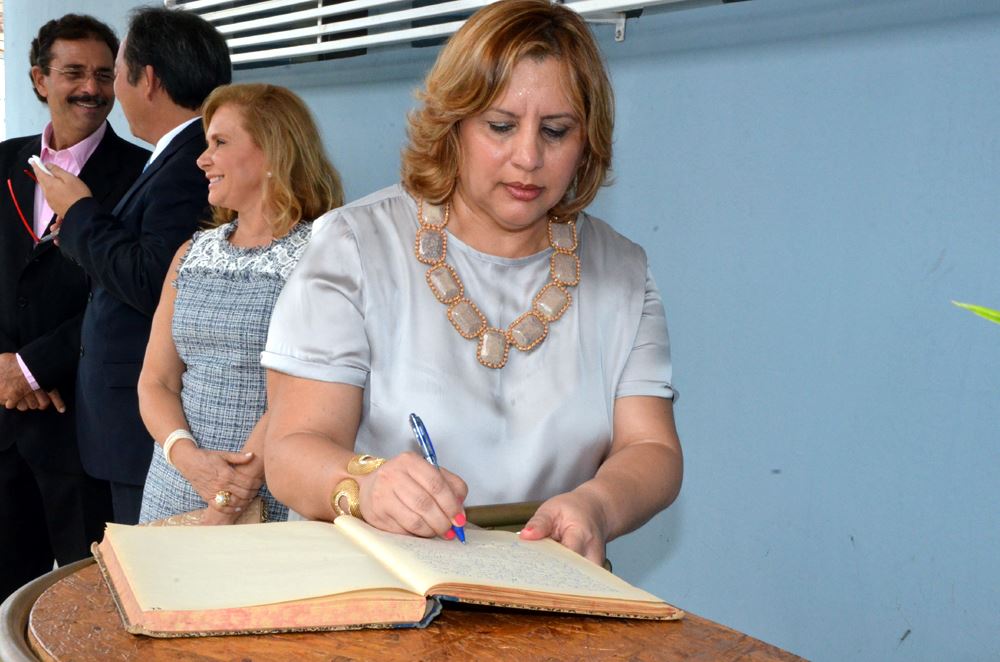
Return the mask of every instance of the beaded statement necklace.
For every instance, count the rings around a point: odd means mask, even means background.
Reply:
[[[450,201],[442,208],[428,204],[426,216],[423,199],[418,199],[418,220],[420,227],[416,234],[414,253],[418,261],[429,266],[425,278],[436,299],[448,307],[447,316],[454,328],[464,339],[478,339],[477,359],[484,367],[502,369],[507,361],[511,345],[526,353],[547,338],[549,324],[559,319],[571,305],[572,297],[567,288],[576,286],[580,279],[580,261],[576,254],[578,245],[575,221],[560,221],[555,217],[549,217],[547,229],[548,240],[553,252],[550,258],[550,278],[534,297],[531,309],[517,318],[505,329],[490,326],[483,314],[473,301],[464,295],[464,286],[456,270],[446,262],[447,252],[447,236],[445,231],[450,215]]]

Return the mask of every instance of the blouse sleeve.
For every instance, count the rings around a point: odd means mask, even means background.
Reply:
[[[647,267],[643,310],[635,339],[617,388],[615,398],[631,396],[654,396],[676,400],[677,394],[672,385],[672,370],[669,341],[664,310],[660,295],[651,272]]]
[[[370,350],[365,328],[363,292],[363,267],[356,238],[349,224],[338,211],[314,221],[312,237],[299,262],[290,275],[275,305],[261,362],[264,367],[294,376],[328,382],[335,382],[364,387],[370,368]]]

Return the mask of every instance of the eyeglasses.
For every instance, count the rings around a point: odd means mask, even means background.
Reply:
[[[113,84],[115,77],[115,71],[106,69],[98,69],[91,71],[81,66],[74,66],[63,68],[55,67],[50,65],[46,68],[59,72],[69,81],[75,83],[82,83],[92,76],[97,83],[103,85]]]

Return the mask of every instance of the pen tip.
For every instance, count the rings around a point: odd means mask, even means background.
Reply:
[[[462,544],[466,544],[466,539],[464,529],[460,527],[453,527],[453,531],[454,530],[458,539]]]

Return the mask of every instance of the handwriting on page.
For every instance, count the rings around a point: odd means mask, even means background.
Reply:
[[[435,539],[425,539],[386,534],[383,541],[410,555],[436,573],[473,578],[480,582],[515,587],[527,587],[564,592],[581,592],[613,595],[622,593],[617,586],[599,581],[556,557],[542,553],[537,548],[537,543],[523,542],[516,539],[494,540],[485,539],[482,531],[468,530],[467,545]]]

